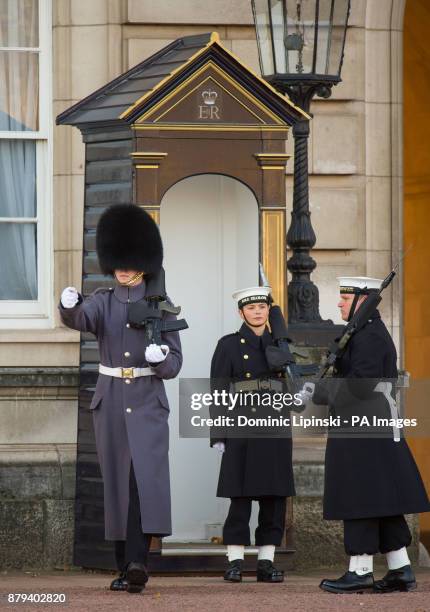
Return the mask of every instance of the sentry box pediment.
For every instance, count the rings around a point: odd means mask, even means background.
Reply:
[[[205,129],[214,127],[218,130],[236,128],[288,129],[301,112],[258,77],[245,68],[242,63],[219,43],[217,37],[212,35],[210,42],[193,56],[174,74],[138,100],[121,115],[124,120],[134,119],[134,128],[139,129],[156,125],[163,129],[174,127],[185,130],[189,127]]]
[[[185,128],[198,125],[205,129],[209,126],[218,128],[255,126],[268,127],[281,127],[285,128],[289,126],[276,114],[238,83],[233,80],[230,75],[212,60],[208,60],[197,71],[187,78],[171,92],[167,94],[155,105],[139,116],[134,125],[135,129],[142,129],[146,126],[158,126],[165,129],[169,126],[177,128],[181,127]]]

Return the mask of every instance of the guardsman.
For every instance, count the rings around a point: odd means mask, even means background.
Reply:
[[[324,518],[328,520],[342,520],[344,525],[344,541],[346,553],[350,556],[349,570],[338,579],[321,581],[320,587],[327,592],[339,593],[411,591],[417,587],[407,551],[411,541],[411,533],[403,515],[430,511],[430,504],[417,467],[406,441],[397,430],[364,433],[365,427],[357,436],[350,430],[348,435],[329,431],[326,450],[325,464]],[[395,405],[395,383],[398,377],[396,348],[379,313],[376,309],[365,325],[350,340],[343,355],[335,361],[333,382],[328,386],[321,382],[316,386],[312,399],[315,404],[328,404],[332,414],[344,417],[366,414],[392,418]],[[348,322],[370,293],[379,290],[382,280],[363,277],[344,277],[340,279],[340,300],[338,304],[343,321]],[[373,555],[379,552],[386,555],[388,572],[381,580],[373,581]]]
[[[150,545],[152,536],[166,536],[171,534],[171,515],[168,453],[169,435],[168,423],[169,409],[163,379],[173,378],[178,374],[182,364],[181,346],[178,331],[164,333],[160,344],[149,343],[143,330],[135,327],[129,322],[128,311],[132,304],[144,300],[151,277],[160,273],[163,255],[161,239],[157,225],[145,211],[137,206],[124,204],[111,206],[102,214],[97,227],[96,245],[100,268],[104,273],[113,275],[116,281],[113,289],[97,290],[85,299],[71,286],[62,292],[59,308],[62,320],[68,327],[84,332],[92,332],[97,337],[100,355],[99,377],[91,404],[98,457],[104,485],[105,539],[115,541],[115,553],[120,576],[111,583],[111,590],[142,591],[148,579],[147,564]],[[174,320],[176,316],[163,312],[164,320]]]
[[[217,496],[231,499],[228,515],[223,528],[223,542],[227,545],[228,567],[223,579],[232,582],[241,582],[245,546],[250,544],[250,531],[249,524],[253,499],[259,502],[258,526],[255,533],[255,543],[258,548],[257,580],[265,582],[282,582],[285,574],[273,566],[275,547],[280,545],[284,534],[286,506],[286,498],[295,494],[292,465],[292,446],[290,437],[267,438],[257,437],[241,438],[229,437],[225,439],[211,438],[211,445],[222,453],[222,459],[217,492]],[[212,359],[211,378],[213,389],[220,380],[233,384],[240,383],[241,389],[246,380],[246,389],[252,392],[267,391],[281,393],[284,389],[282,380],[270,372],[265,353],[266,348],[274,343],[267,326],[270,304],[270,287],[253,287],[233,293],[233,298],[237,304],[243,323],[239,331],[222,337],[218,343]]]

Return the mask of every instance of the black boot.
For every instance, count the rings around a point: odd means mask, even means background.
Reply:
[[[359,575],[355,572],[347,571],[344,575],[339,578],[334,580],[324,579],[319,585],[321,589],[333,593],[362,593],[366,591],[373,590],[374,584],[374,580],[372,571],[363,575]]]
[[[388,593],[396,591],[401,591],[405,592],[415,590],[417,585],[414,573],[412,570],[411,565],[407,565],[394,570],[389,570],[385,576],[381,580],[375,581],[374,586],[375,592],[384,593]]]
[[[238,559],[230,562],[226,571],[224,575],[224,580],[231,582],[242,582],[242,575],[243,559]]]
[[[124,571],[120,573],[118,577],[113,580],[110,585],[110,590],[117,591],[126,591],[127,589],[128,584],[126,578],[126,574]]]
[[[146,583],[148,580],[148,574],[146,566],[144,564],[136,562],[130,562],[127,567],[126,575],[127,585],[127,591],[130,593],[140,593],[145,587]]]
[[[263,582],[278,583],[284,581],[284,572],[275,568],[271,560],[258,560],[257,567],[257,582]]]

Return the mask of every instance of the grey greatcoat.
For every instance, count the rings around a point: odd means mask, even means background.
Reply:
[[[92,411],[98,457],[104,482],[105,539],[110,540],[125,540],[129,499],[129,472],[132,459],[139,492],[142,530],[146,534],[171,535],[171,512],[168,452],[169,446],[168,416],[170,411],[162,379],[174,378],[179,372],[182,364],[181,346],[178,332],[170,332],[162,336],[162,343],[168,345],[170,350],[165,360],[153,368],[154,375],[130,380],[100,374],[90,407]],[[81,331],[89,331],[96,335],[102,364],[109,367],[146,367],[145,350],[148,344],[143,331],[127,326],[127,304],[144,298],[146,287],[145,282],[135,287],[118,286],[113,290],[98,290],[72,308],[66,309],[60,304],[59,308],[62,320],[68,327]],[[175,319],[175,315],[165,314],[165,320]]]

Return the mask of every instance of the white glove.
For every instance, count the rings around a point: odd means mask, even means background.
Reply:
[[[303,387],[301,391],[296,395],[296,400],[300,399],[302,403],[299,405],[296,404],[297,407],[301,407],[305,408],[307,404],[311,401],[315,390],[315,383],[310,382],[306,382]]]
[[[79,299],[79,295],[75,287],[68,287],[63,290],[61,297],[61,303],[64,308],[72,308],[78,303]]]
[[[225,443],[223,442],[217,442],[213,444],[213,448],[214,448],[219,451],[220,454],[224,453],[225,449]]]
[[[150,344],[145,351],[145,357],[148,363],[159,363],[165,360],[166,357],[169,352],[169,346],[165,345]]]

